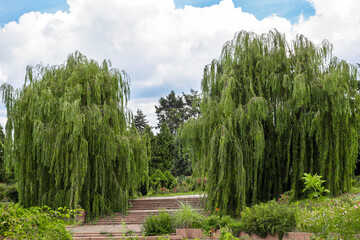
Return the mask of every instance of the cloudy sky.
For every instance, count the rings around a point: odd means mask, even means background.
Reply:
[[[204,66],[220,55],[222,45],[227,41],[232,39],[235,33],[241,30],[253,31],[257,33],[263,33],[275,28],[286,35],[289,40],[300,33],[308,37],[316,43],[320,43],[324,39],[328,39],[334,46],[334,55],[351,63],[360,62],[360,0],[209,0],[52,0],[0,0],[0,84],[7,82],[16,87],[21,87],[24,81],[26,66],[40,63],[52,65],[63,63],[68,55],[77,50],[90,58],[100,61],[110,59],[114,67],[126,71],[131,77],[131,98],[129,106],[135,113],[138,107],[146,114],[152,125],[157,125],[154,107],[160,97],[166,95],[173,89],[178,95],[191,89],[199,90]],[[0,105],[0,123],[4,126],[6,119],[6,112],[3,105]]]

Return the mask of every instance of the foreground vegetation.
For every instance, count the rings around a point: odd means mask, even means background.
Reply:
[[[265,237],[269,234],[273,236],[276,232],[280,238],[290,231],[308,232],[313,234],[313,239],[360,239],[357,235],[360,233],[360,196],[351,194],[345,194],[335,198],[329,198],[325,197],[321,198],[296,201],[292,198],[291,195],[282,194],[278,199],[248,207],[242,212],[240,218],[233,218],[229,216],[221,214],[219,210],[214,214],[206,217],[195,210],[188,205],[182,205],[182,209],[177,212],[172,216],[165,212],[161,212],[160,216],[152,216],[146,219],[144,226],[145,235],[157,235],[168,234],[175,231],[175,228],[202,228],[205,235],[212,235],[217,229],[221,229],[222,239],[238,239],[240,232],[245,232],[249,234],[255,234],[261,237]]]
[[[80,209],[76,210],[72,210],[65,208],[58,208],[56,211],[46,206],[42,207],[38,207],[24,208],[17,204],[11,203],[0,203],[0,236],[11,239],[50,239],[67,240],[72,238],[69,232],[67,232],[65,226],[73,223],[76,221],[76,217]]]

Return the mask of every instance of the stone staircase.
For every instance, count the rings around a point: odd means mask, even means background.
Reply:
[[[196,208],[203,209],[203,198],[199,195],[183,195],[185,196],[161,197],[153,197],[130,200],[131,206],[128,211],[127,215],[125,215],[118,213],[113,214],[100,219],[94,224],[88,223],[82,226],[75,227],[71,228],[75,240],[81,240],[120,239],[125,239],[130,238],[129,233],[131,232],[132,239],[144,239],[141,237],[142,225],[148,216],[154,215],[158,215],[159,211],[163,210],[171,214],[180,208],[180,202],[187,203]],[[173,234],[168,237],[171,239],[182,239],[182,237]],[[151,240],[157,238],[147,236],[145,239]]]

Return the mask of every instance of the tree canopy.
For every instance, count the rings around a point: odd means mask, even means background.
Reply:
[[[166,123],[170,130],[171,134],[175,135],[180,125],[190,118],[199,116],[200,113],[199,108],[200,102],[200,98],[198,92],[191,89],[189,94],[185,94],[184,92],[182,96],[176,96],[175,92],[171,91],[167,96],[159,98],[159,105],[155,106],[158,123],[158,128],[161,128],[162,123]]]
[[[301,197],[303,186],[301,179],[304,173],[316,173],[323,176],[326,181],[326,186],[334,195],[349,190],[351,177],[353,173],[358,149],[359,115],[359,87],[356,67],[338,59],[332,55],[332,45],[326,41],[317,46],[302,35],[298,35],[294,41],[288,43],[284,36],[275,30],[263,35],[243,31],[236,34],[233,40],[226,43],[223,47],[220,58],[205,67],[202,83],[201,117],[188,121],[181,132],[182,137],[192,149],[197,173],[207,177],[207,207],[211,210],[218,208],[225,213],[237,215],[246,205],[271,199],[288,190],[293,190],[295,197]]]
[[[7,108],[8,118],[6,126],[5,154],[6,164],[14,167],[18,182],[19,202],[26,207],[36,205],[47,205],[51,207],[66,206],[72,209],[80,206],[86,210],[89,217],[92,218],[113,211],[126,211],[128,204],[127,199],[133,195],[141,183],[144,173],[147,175],[147,154],[143,139],[138,135],[129,131],[129,115],[126,106],[130,94],[129,89],[129,79],[125,72],[111,68],[110,61],[104,61],[101,65],[77,52],[70,55],[64,64],[57,66],[45,66],[39,65],[35,68],[28,67],[24,87],[15,91],[8,85],[2,86],[4,100]]]

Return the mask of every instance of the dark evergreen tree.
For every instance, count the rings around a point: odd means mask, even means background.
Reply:
[[[182,97],[178,96],[176,96],[174,91],[171,91],[169,95],[160,98],[159,101],[159,106],[155,106],[158,122],[158,128],[161,128],[162,124],[165,123],[167,124],[170,130],[171,134],[175,134],[179,126],[183,123],[185,119],[185,115],[184,104]]]
[[[169,126],[171,134],[172,134],[174,139],[173,154],[173,161],[171,164],[171,171],[175,176],[184,175],[188,176],[192,174],[191,162],[189,159],[189,155],[185,154],[182,148],[182,144],[177,138],[176,134],[179,127],[186,121],[190,118],[197,118],[200,113],[200,97],[197,91],[191,89],[189,94],[182,93],[182,96],[176,96],[174,91],[171,91],[170,94],[165,97],[161,97],[159,100],[159,106],[155,106],[158,120],[158,127],[165,123]]]
[[[160,128],[160,132],[154,137],[152,142],[151,145],[152,150],[151,153],[151,159],[149,163],[149,172],[151,176],[154,173],[156,169],[160,169],[163,173],[167,170],[171,169],[171,165],[174,157],[174,137],[171,135],[170,130],[166,123],[162,123]]]
[[[138,108],[136,115],[134,117],[134,124],[136,128],[139,132],[141,134],[142,134],[147,126],[149,126],[148,124],[148,120],[146,120],[146,115],[139,109]]]
[[[125,72],[112,69],[110,62],[104,61],[101,66],[96,62],[88,59],[78,52],[69,56],[66,62],[62,65],[52,67],[39,65],[34,69],[28,66],[25,83],[22,89],[15,91],[8,85],[2,85],[8,116],[6,127],[5,152],[5,163],[14,167],[19,191],[19,202],[26,207],[37,205],[47,205],[54,208],[65,206],[69,208],[83,207],[87,211],[87,215],[90,219],[112,211],[121,211],[125,212],[128,206],[128,198],[134,195],[148,174],[147,169],[147,148],[142,137],[128,130],[129,122],[126,106],[129,95],[129,80]]]
[[[200,97],[197,91],[191,89],[189,94],[185,94],[184,92],[182,96],[176,96],[174,91],[171,91],[170,94],[166,96],[159,99],[159,106],[155,106],[158,122],[158,128],[165,122],[168,126],[170,130],[171,134],[175,135],[180,125],[184,123],[188,119],[194,117],[198,117],[200,113]]]
[[[317,46],[300,34],[292,43],[286,41],[285,36],[275,31],[260,35],[243,31],[236,34],[234,39],[224,45],[220,58],[205,67],[202,85],[201,116],[196,119],[190,119],[181,132],[182,139],[188,140],[188,146],[192,148],[197,174],[206,175],[208,180],[206,187],[208,209],[220,208],[223,213],[238,215],[245,206],[278,197],[280,193],[292,190],[297,198],[302,196],[303,183],[301,179],[304,173],[316,173],[323,176],[326,181],[326,187],[335,195],[349,190],[358,152],[359,108],[360,99],[357,75],[357,68],[332,56],[332,46],[326,41]]]

